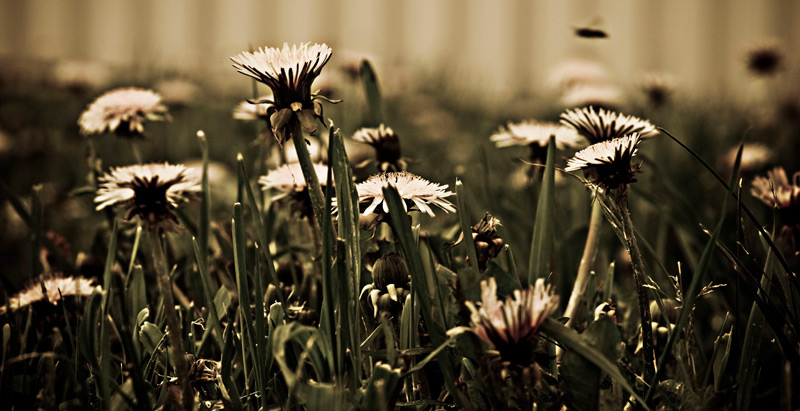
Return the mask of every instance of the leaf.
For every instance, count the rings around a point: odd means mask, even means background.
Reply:
[[[372,125],[376,127],[386,123],[386,119],[378,80],[374,70],[370,62],[364,59],[361,64],[360,72],[363,83],[368,106],[369,108]]]
[[[572,351],[586,359],[598,367],[613,378],[629,393],[638,401],[639,405],[649,411],[649,408],[644,401],[634,390],[619,370],[617,364],[609,360],[604,354],[599,351],[592,345],[588,343],[576,332],[551,318],[547,318],[540,329],[549,336],[557,341],[567,352]]]
[[[600,368],[592,362],[575,351],[567,350],[564,355],[561,370],[564,383],[560,385],[564,389],[566,406],[571,409],[586,410],[598,410],[600,385],[604,374]],[[591,323],[580,336],[585,343],[595,348],[607,359],[613,363],[617,362],[621,354],[620,349],[621,337],[613,320],[607,316],[601,316],[598,320]]]

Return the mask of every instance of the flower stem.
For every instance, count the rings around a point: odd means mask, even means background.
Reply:
[[[302,129],[298,122],[294,130],[290,131],[299,162],[303,173],[311,200],[316,224],[316,228],[321,234],[324,215],[324,198],[305,140]]]
[[[183,342],[181,325],[176,312],[172,291],[171,282],[167,271],[166,260],[161,247],[160,237],[157,230],[150,230],[150,245],[153,256],[153,262],[156,273],[164,311],[168,328],[168,338],[172,349],[176,375],[182,392],[180,405],[183,410],[194,410],[194,394],[188,378],[188,365],[185,355],[186,351]]]
[[[655,353],[653,343],[653,335],[651,323],[650,304],[645,288],[646,278],[644,261],[636,240],[628,204],[627,191],[618,195],[617,201],[622,219],[623,232],[627,241],[626,246],[631,257],[638,298],[641,321],[644,362],[644,381],[651,381],[655,373]]]
[[[603,219],[602,205],[599,200],[595,199],[592,205],[590,221],[586,240],[580,264],[567,307],[565,311],[564,316],[569,318],[566,324],[567,327],[573,327],[576,319],[580,321],[578,308],[582,303],[585,296],[588,282],[590,269],[592,266],[597,249],[600,231]]]

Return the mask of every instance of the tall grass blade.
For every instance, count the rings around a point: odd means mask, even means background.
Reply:
[[[538,278],[545,278],[550,274],[552,254],[554,245],[555,227],[555,169],[554,165],[555,159],[555,136],[551,136],[548,144],[547,159],[543,176],[535,217],[528,271],[528,284],[533,285]]]
[[[360,72],[363,83],[371,120],[373,126],[377,127],[378,125],[386,123],[386,117],[377,76],[370,62],[366,59],[361,62]]]
[[[210,189],[208,175],[209,154],[207,141],[205,133],[201,129],[196,133],[201,150],[202,156],[202,177],[201,184],[202,190],[200,206],[200,211],[197,237],[201,253],[201,257],[205,260],[207,256],[209,244],[210,220]]]

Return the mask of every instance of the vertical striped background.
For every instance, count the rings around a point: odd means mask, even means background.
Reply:
[[[502,94],[521,89],[533,89],[543,82],[554,65],[573,56],[590,56],[606,63],[612,73],[621,80],[638,79],[647,71],[671,73],[682,86],[702,94],[728,90],[748,79],[742,64],[744,52],[755,42],[773,37],[781,41],[788,54],[800,50],[800,1],[763,0],[682,0],[660,1],[614,0],[588,1],[473,0],[333,1],[83,0],[0,0],[0,56],[21,56],[50,59],[81,58],[101,60],[121,66],[134,64],[219,76],[230,73],[228,57],[250,47],[308,41],[329,43],[336,50],[353,50],[377,56],[384,70],[445,71],[472,89]],[[612,36],[607,40],[592,41],[574,37],[571,29],[596,22]]]

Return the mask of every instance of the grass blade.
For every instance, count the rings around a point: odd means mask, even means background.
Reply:
[[[361,64],[360,72],[370,113],[370,117],[372,121],[372,125],[376,127],[381,124],[386,124],[386,118],[384,109],[378,80],[374,69],[369,61],[365,59]]]
[[[541,189],[538,200],[529,260],[528,284],[533,285],[538,278],[546,278],[550,273],[552,254],[554,245],[555,227],[555,170],[554,166],[555,156],[555,137],[551,135],[548,145],[547,159],[543,176]]]

